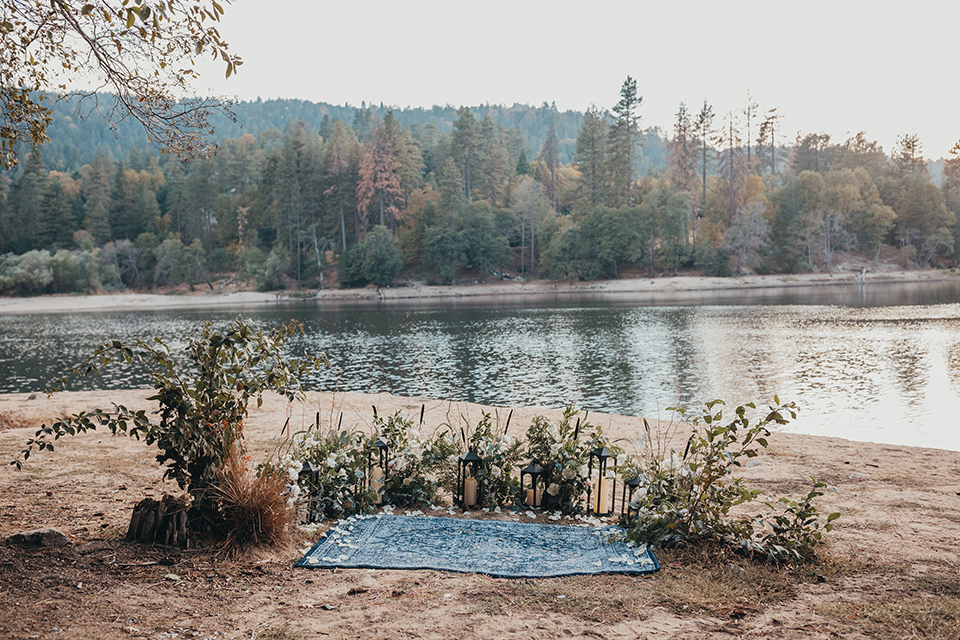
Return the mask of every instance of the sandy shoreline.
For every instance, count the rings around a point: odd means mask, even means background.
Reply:
[[[806,287],[825,287],[856,284],[859,273],[850,272],[781,275],[749,275],[733,277],[670,276],[585,282],[561,281],[504,282],[488,284],[466,284],[451,286],[417,284],[381,289],[370,287],[359,289],[328,289],[314,293],[310,291],[281,293],[246,291],[213,292],[198,290],[191,293],[156,294],[144,293],[107,293],[95,295],[58,295],[23,298],[0,297],[0,315],[18,315],[108,311],[262,307],[287,302],[412,301],[450,298],[509,299],[520,297],[568,297],[601,295],[626,297],[646,302],[675,296],[744,291],[778,290]],[[952,282],[960,281],[960,274],[945,270],[889,271],[867,272],[864,277],[864,284],[898,284]]]
[[[134,502],[176,488],[161,481],[154,449],[132,439],[97,432],[60,441],[55,451],[33,455],[21,474],[0,465],[0,537],[48,525],[64,531],[77,546],[69,550],[27,550],[0,543],[0,595],[20,606],[0,608],[0,637],[43,637],[56,624],[59,637],[215,637],[253,637],[268,628],[287,630],[276,638],[342,638],[375,637],[385,639],[462,637],[509,640],[532,637],[687,638],[771,637],[781,639],[867,637],[875,619],[897,612],[884,637],[910,637],[917,627],[906,611],[939,612],[929,623],[939,630],[951,627],[960,588],[960,452],[856,442],[833,438],[780,433],[742,472],[752,485],[770,494],[795,497],[807,491],[811,474],[831,486],[818,503],[821,513],[842,512],[835,531],[829,534],[828,561],[807,573],[780,575],[733,556],[701,566],[679,555],[661,554],[662,572],[643,579],[612,575],[524,581],[427,571],[333,570],[306,572],[294,568],[296,549],[226,564],[193,552],[182,555],[122,542]],[[317,411],[328,425],[343,412],[345,425],[369,427],[374,404],[382,415],[400,410],[415,418],[425,404],[425,432],[465,416],[474,425],[483,409],[505,415],[506,409],[388,395],[309,393],[306,403],[291,405],[272,395],[244,421],[249,454],[261,460],[288,417],[293,430],[313,422]],[[57,415],[115,403],[146,409],[147,390],[60,393],[49,399],[37,394],[0,394],[0,458],[9,461],[41,422]],[[612,437],[631,437],[639,427],[638,418],[591,413],[590,419]],[[520,435],[537,413],[556,420],[556,410],[517,408],[510,429]],[[62,588],[83,598],[63,598]],[[956,638],[922,633],[913,637]]]

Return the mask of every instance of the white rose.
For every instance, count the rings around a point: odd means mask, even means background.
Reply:
[[[412,480],[412,478],[408,477],[403,480],[403,486],[407,487],[408,486],[411,484]]]
[[[562,472],[563,479],[568,480],[572,479],[576,474],[576,470],[572,467],[565,467]]]
[[[549,495],[554,496],[558,495],[560,488],[557,483],[551,483],[546,490]]]
[[[330,468],[335,468],[337,465],[337,460],[335,455],[330,454],[325,461],[326,466]]]

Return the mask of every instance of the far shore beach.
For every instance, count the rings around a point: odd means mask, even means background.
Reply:
[[[675,296],[689,297],[747,290],[768,290],[862,284],[904,284],[960,281],[960,275],[954,270],[926,270],[920,271],[882,270],[874,272],[847,272],[737,276],[724,278],[680,275],[583,282],[534,280],[521,282],[505,281],[484,284],[432,285],[414,283],[386,288],[336,289],[267,292],[199,289],[192,292],[178,291],[171,293],[108,293],[89,295],[56,295],[21,298],[0,297],[0,315],[16,315],[109,311],[254,307],[275,304],[291,300],[325,302],[372,301],[411,301],[450,298],[505,299],[518,297],[561,297],[604,295],[633,299],[640,302]]]

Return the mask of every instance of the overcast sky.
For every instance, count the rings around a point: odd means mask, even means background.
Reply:
[[[944,156],[960,138],[960,82],[956,67],[960,3],[953,1],[818,0],[795,3],[737,0],[655,1],[482,0],[478,2],[398,1],[237,0],[227,8],[221,32],[245,61],[237,75],[224,82],[222,67],[204,65],[198,90],[244,99],[295,98],[339,104],[382,103],[391,106],[471,105],[555,102],[559,110],[613,107],[625,76],[635,77],[642,98],[642,124],[669,130],[680,101],[696,111],[706,98],[718,115],[743,109],[748,92],[763,110],[778,107],[785,136],[823,131],[839,142],[862,129],[889,152],[901,133],[919,134],[927,158]]]

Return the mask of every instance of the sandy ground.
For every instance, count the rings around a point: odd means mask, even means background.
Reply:
[[[823,512],[842,511],[821,563],[794,571],[776,570],[733,556],[700,558],[677,552],[660,553],[663,569],[653,577],[592,576],[542,580],[509,580],[429,571],[307,570],[292,567],[299,549],[259,554],[236,561],[220,560],[207,551],[181,552],[122,542],[133,506],[140,499],[176,489],[162,482],[151,450],[141,442],[96,432],[60,442],[55,453],[37,454],[20,473],[4,464],[0,472],[0,541],[18,531],[55,526],[70,536],[75,546],[59,551],[0,543],[0,638],[454,638],[596,637],[601,638],[713,638],[960,637],[960,453],[777,433],[766,451],[742,473],[760,488],[781,495],[799,496],[811,474],[832,486],[819,504]],[[368,427],[374,404],[382,414],[400,410],[416,417],[424,404],[427,430],[465,417],[472,423],[480,417],[481,406],[388,396],[314,394],[302,405],[290,405],[272,396],[246,422],[248,450],[255,459],[266,454],[287,417],[294,429],[312,422],[317,411],[326,425],[344,413],[344,423]],[[0,396],[0,460],[11,460],[37,425],[60,414],[115,402],[144,407],[147,391]],[[631,438],[639,428],[637,418],[591,414],[612,438]],[[555,418],[559,412],[529,408],[515,410],[510,431],[523,429],[537,412]]]
[[[662,276],[654,278],[633,278],[588,282],[562,282],[537,280],[526,282],[505,281],[491,284],[464,284],[453,286],[436,286],[414,283],[404,286],[379,289],[371,286],[360,289],[327,289],[317,292],[306,290],[299,292],[269,293],[229,290],[211,291],[200,288],[191,293],[179,290],[170,294],[124,293],[93,295],[66,295],[19,298],[0,297],[0,314],[21,314],[192,308],[245,308],[269,305],[288,300],[314,300],[320,303],[327,302],[357,300],[411,301],[420,299],[455,298],[512,298],[518,296],[576,296],[600,294],[627,297],[634,301],[713,292],[829,286],[856,283],[859,272],[840,271],[833,273],[813,273],[786,275],[748,275],[724,278],[692,276]],[[886,269],[865,272],[864,283],[900,283],[954,281],[959,277],[956,272],[948,270],[902,271]]]

